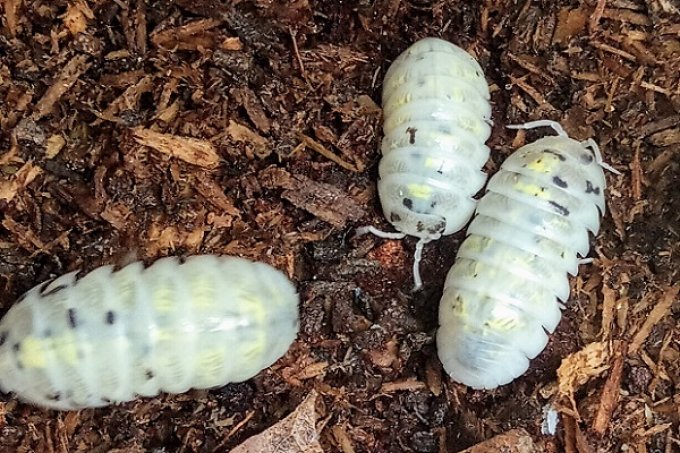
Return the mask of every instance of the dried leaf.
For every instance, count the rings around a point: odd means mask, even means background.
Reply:
[[[609,368],[609,350],[605,342],[594,342],[587,345],[581,350],[574,353],[564,358],[557,372],[558,378],[558,393],[560,397],[567,398],[571,403],[575,415],[576,413],[576,404],[574,398],[575,392],[592,378],[598,376],[603,372]]]
[[[516,453],[538,453],[539,451],[535,445],[530,435],[523,429],[515,429],[499,435],[478,444],[462,451],[461,453],[489,453],[493,452]]]
[[[233,453],[324,453],[318,440],[319,435],[316,429],[316,417],[315,404],[317,396],[316,391],[312,391],[298,407],[287,417],[265,431],[248,439],[230,452]]]

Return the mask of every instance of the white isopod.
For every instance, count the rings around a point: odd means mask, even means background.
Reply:
[[[370,232],[384,238],[400,239],[408,235],[418,237],[413,268],[416,289],[421,286],[419,263],[424,245],[428,242],[462,229],[474,212],[475,201],[472,197],[482,188],[487,176],[481,169],[489,157],[489,148],[484,144],[491,132],[491,111],[489,90],[482,69],[473,57],[460,48],[444,40],[426,37],[405,50],[392,64],[385,75],[382,96],[384,119],[384,137],[381,145],[382,159],[379,166],[378,190],[385,217],[400,233],[386,233],[371,227],[364,227],[357,230],[358,235]]]
[[[193,388],[209,388],[246,380],[272,364],[287,351],[298,332],[298,296],[293,285],[282,273],[268,265],[239,258],[202,255],[187,258],[184,262],[172,257],[160,259],[146,269],[140,261],[116,270],[111,266],[100,267],[79,279],[76,271],[37,286],[26,293],[8,312],[0,322],[0,388],[36,405],[63,410],[103,406],[110,403],[130,401],[137,396],[154,396],[162,392],[181,393]]]
[[[528,369],[529,362],[545,348],[548,340],[547,332],[553,332],[561,317],[561,302],[567,301],[570,290],[568,274],[576,275],[580,261],[577,255],[586,256],[589,250],[589,231],[596,235],[605,206],[604,191],[606,183],[603,168],[619,173],[603,162],[597,144],[592,140],[579,142],[569,138],[559,124],[549,121],[536,121],[511,128],[553,127],[559,136],[545,137],[522,147],[505,160],[500,169],[489,181],[486,192],[477,205],[476,214],[467,231],[468,236],[461,245],[454,264],[447,276],[439,310],[440,327],[437,336],[438,353],[446,371],[454,380],[475,388],[491,389],[510,382]]]

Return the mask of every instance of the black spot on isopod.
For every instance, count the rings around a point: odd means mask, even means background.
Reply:
[[[566,217],[570,214],[569,210],[565,207],[553,201],[549,201],[550,205],[551,205],[555,208],[557,212]]]
[[[21,348],[21,344],[17,342],[13,344],[12,348],[15,353],[19,352],[20,348]]]
[[[589,164],[593,162],[594,158],[592,154],[588,153],[584,153],[580,155],[580,158],[581,162],[585,164]]]
[[[437,204],[437,202],[433,200],[430,204],[430,208],[434,209]]]
[[[39,287],[39,292],[41,296],[45,296],[45,292],[47,288],[53,280],[53,279],[42,283]]]
[[[553,180],[553,183],[559,187],[563,188],[567,188],[569,184],[558,176],[554,176],[552,180]]]
[[[7,339],[7,332],[4,332],[0,333],[0,346],[4,345]]]
[[[115,323],[116,317],[114,312],[112,311],[107,311],[105,319],[106,324],[111,325]]]
[[[54,294],[68,287],[66,286],[68,285],[59,285],[54,288],[53,288],[46,292],[41,292],[41,295],[44,296],[49,296]]]
[[[416,128],[408,127],[406,131],[409,135],[409,143],[413,145],[415,142],[416,137],[415,137],[417,130]]]
[[[390,217],[389,217],[391,222],[399,222],[401,221],[401,217],[396,213],[392,212],[391,214],[390,212]]]
[[[59,392],[56,392],[46,395],[46,399],[53,401],[60,401],[61,399],[61,393]]]
[[[17,299],[15,303],[19,303],[23,301],[27,296],[27,293],[22,294],[18,299]]]
[[[564,156],[560,153],[556,151],[548,149],[543,150],[544,153],[553,155],[557,157],[561,161],[566,161],[566,157]]]
[[[586,183],[586,194],[588,194],[592,193],[596,195],[599,195],[600,193],[600,188],[595,186],[593,186],[592,182],[587,180]]]
[[[424,223],[423,225],[422,221],[418,221],[416,225],[416,229],[418,232],[422,232],[425,228]]]
[[[413,207],[413,203],[412,199],[408,198],[404,198],[402,202],[405,207],[409,209],[412,209]]]
[[[73,329],[77,327],[78,325],[78,319],[77,317],[75,308],[69,308],[67,312],[68,321],[69,327]]]
[[[146,379],[149,380],[153,379],[155,375],[154,375],[153,371],[149,370],[146,370],[145,375]]]

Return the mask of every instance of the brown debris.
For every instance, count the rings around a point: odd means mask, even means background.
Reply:
[[[310,137],[306,136],[305,134],[299,133],[298,136],[302,141],[301,145],[303,149],[308,147],[344,168],[353,172],[361,172],[364,170],[363,166],[350,164],[326,148],[320,143]]]
[[[573,9],[563,8],[559,12],[557,25],[553,37],[553,42],[559,44],[567,44],[571,38],[577,35],[584,30],[590,14],[588,10],[584,8],[577,8]]]
[[[613,413],[619,401],[620,387],[622,377],[623,365],[627,347],[624,342],[619,341],[614,344],[612,352],[613,362],[609,376],[603,388],[600,398],[600,402],[593,425],[594,432],[601,436],[606,432],[610,425]]]
[[[511,453],[539,453],[540,451],[529,434],[523,429],[515,429],[496,436],[488,440],[467,449],[461,451],[461,453],[494,453],[498,452]]]
[[[209,32],[221,24],[221,20],[209,19],[202,19],[190,22],[182,26],[167,29],[152,33],[151,37],[151,41],[155,46],[174,51],[183,50],[191,50],[210,49],[215,47],[217,43],[217,39],[216,34]]]
[[[108,107],[102,112],[98,114],[99,118],[93,122],[93,125],[98,125],[104,120],[120,123],[124,123],[116,116],[125,111],[133,111],[137,109],[142,95],[149,92],[153,89],[153,77],[149,76],[144,76],[135,83],[127,88],[123,94],[110,103]],[[130,76],[135,77],[139,74],[133,72]],[[124,81],[121,77],[120,82]]]
[[[36,105],[32,116],[34,120],[40,119],[53,111],[55,105],[59,100],[77,81],[91,66],[86,55],[77,55],[70,60],[62,69],[43,96]]]
[[[628,350],[630,354],[635,354],[640,349],[642,345],[648,338],[650,333],[656,324],[667,315],[669,314],[672,304],[677,301],[677,297],[680,290],[680,284],[676,284],[675,286],[667,288],[660,296],[659,302],[654,305],[654,307],[647,317],[643,325],[635,335]]]
[[[9,180],[0,181],[0,199],[9,202],[16,196],[18,192],[28,186],[36,177],[42,173],[42,169],[30,162],[26,162]]]
[[[94,19],[94,14],[85,0],[75,0],[74,2],[69,4],[68,8],[63,18],[64,24],[71,34],[75,36],[85,31],[88,25],[88,20]]]
[[[260,159],[264,159],[270,155],[272,151],[271,146],[268,140],[246,126],[236,122],[237,121],[230,120],[226,132],[233,141],[245,143],[246,147],[246,154],[249,159],[256,157]]]
[[[17,26],[20,21],[19,17],[19,11],[22,5],[22,0],[4,0],[1,2],[4,10],[8,28],[12,36],[16,36],[17,30]]]
[[[298,407],[292,413],[272,427],[261,433],[250,438],[232,450],[231,453],[324,453],[318,441],[319,435],[316,430],[316,421],[317,417],[315,408],[317,393],[313,390]]]
[[[294,205],[307,211],[324,221],[338,228],[344,228],[347,223],[357,221],[365,215],[365,209],[341,190],[328,184],[316,182],[302,175],[293,175],[282,169],[271,167],[263,171],[260,175],[263,186],[270,188],[286,188],[282,194],[283,198],[289,201]]]
[[[576,406],[574,396],[577,390],[593,378],[599,376],[610,367],[609,362],[610,353],[607,344],[602,342],[594,342],[587,345],[581,350],[564,358],[557,372],[558,380],[558,393],[560,397],[568,399],[571,404],[571,408],[562,408],[562,410],[580,420]]]
[[[139,127],[133,130],[133,136],[138,143],[142,145],[147,146],[163,154],[177,158],[191,164],[208,169],[214,169],[218,167],[220,163],[220,158],[214,146],[209,141],[188,137],[184,137],[157,132],[151,129]]]

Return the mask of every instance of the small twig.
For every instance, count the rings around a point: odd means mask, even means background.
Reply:
[[[298,133],[298,137],[302,140],[305,145],[332,161],[344,168],[353,172],[359,173],[361,171],[356,166],[345,161],[341,158],[329,150],[320,143],[308,136],[302,133]]]
[[[294,53],[298,64],[300,69],[301,74],[310,89],[313,88],[312,85],[307,77],[306,72],[299,50],[296,37],[298,33],[291,27],[289,27],[289,32],[291,37]]]

